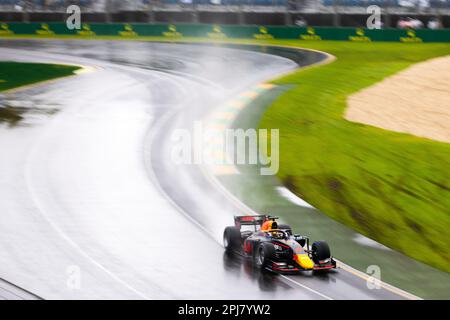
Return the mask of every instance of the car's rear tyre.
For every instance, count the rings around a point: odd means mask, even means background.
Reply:
[[[239,229],[233,226],[228,226],[230,227],[226,227],[224,232],[223,239],[223,243],[224,247],[227,252],[239,251],[242,243],[241,234]]]
[[[278,227],[278,229],[280,229],[285,231],[290,235],[294,234],[292,233],[292,229],[289,225],[285,224],[279,224]]]
[[[312,244],[312,257],[313,261],[317,264],[321,261],[331,258],[330,248],[329,247],[326,241],[317,241]]]
[[[254,252],[254,262],[257,268],[264,268],[268,265],[275,254],[275,248],[273,244],[271,243],[262,243],[257,246],[255,251]]]

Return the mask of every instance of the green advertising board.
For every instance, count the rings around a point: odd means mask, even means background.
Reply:
[[[0,37],[5,37],[17,35],[27,35],[46,36],[65,35],[89,37],[104,36],[131,37],[162,37],[175,39],[184,37],[195,38],[207,38],[216,39],[233,38],[262,40],[267,39],[296,39],[304,41],[312,41],[329,40],[362,42],[381,41],[392,41],[408,43],[433,42],[450,42],[450,29],[432,30],[427,29],[411,30],[394,29],[372,30],[360,28],[309,27],[281,26],[250,26],[228,25],[186,24],[142,24],[138,23],[124,24],[113,23],[109,24],[101,23],[83,24],[79,30],[71,30],[67,28],[65,23],[0,23]]]

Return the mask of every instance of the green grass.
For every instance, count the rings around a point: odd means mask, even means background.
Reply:
[[[0,61],[0,92],[44,81],[71,75],[80,67],[50,64],[30,63],[7,62]],[[14,125],[22,120],[22,115],[27,109],[0,105],[0,123],[5,122]]]
[[[409,256],[450,273],[450,144],[442,143],[346,121],[343,117],[347,96],[405,68],[414,63],[435,57],[450,54],[450,44],[422,44],[408,45],[395,43],[299,42],[282,41],[286,45],[304,46],[325,51],[336,56],[337,60],[330,64],[297,72],[276,81],[277,84],[288,84],[293,87],[277,99],[264,115],[260,124],[260,128],[280,128],[280,170],[278,175],[286,186],[329,216],[374,239]]]
[[[26,85],[57,78],[72,75],[75,70],[79,69],[79,67],[62,65],[50,64],[31,63],[9,62],[0,62],[0,91],[4,91]]]

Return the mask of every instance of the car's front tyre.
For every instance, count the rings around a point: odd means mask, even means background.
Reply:
[[[312,259],[316,264],[320,264],[321,261],[326,261],[326,260],[331,258],[331,255],[329,245],[324,241],[317,241],[312,244]]]
[[[253,255],[254,259],[254,263],[257,267],[262,269],[263,268],[267,267],[274,256],[275,254],[275,248],[273,244],[271,243],[260,243],[256,248]]]

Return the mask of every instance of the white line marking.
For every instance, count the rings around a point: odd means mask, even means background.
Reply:
[[[363,246],[371,247],[377,249],[387,251],[391,251],[393,250],[379,243],[374,240],[364,236],[365,235],[360,234],[357,234],[353,237],[353,241]]]
[[[89,255],[73,240],[46,214],[41,202],[39,198],[35,192],[31,180],[31,173],[32,171],[31,166],[32,160],[35,155],[38,147],[40,140],[33,148],[28,158],[26,163],[25,174],[26,185],[29,192],[31,200],[35,203],[37,210],[41,215],[58,234],[77,251],[89,261],[103,271],[113,279],[121,284],[142,298],[149,300],[150,298],[145,295],[137,290],[121,279],[94,259]]]
[[[288,281],[305,289],[317,295],[318,295],[327,300],[334,300],[334,299],[313,289],[303,284],[293,280],[288,277],[284,275],[281,275],[281,277]]]
[[[423,300],[423,299],[417,296],[403,290],[399,288],[393,286],[387,283],[380,280],[380,284],[382,288],[393,293],[403,297],[410,300]],[[366,281],[368,280],[370,276],[358,270],[351,267],[336,259],[335,259],[338,265],[338,267],[344,271],[348,272]]]
[[[34,203],[37,210],[41,215],[55,231],[58,234],[69,244],[85,258],[116,281],[133,292],[141,298],[149,300],[150,298],[136,289],[120,278],[97,261],[88,254],[70,237],[47,215],[40,199],[34,190],[31,176],[33,171],[32,166],[33,161],[43,140],[49,135],[53,124],[59,119],[55,117],[49,124],[45,132],[37,139],[27,157],[24,170],[24,176],[27,188],[31,199]]]
[[[291,191],[285,187],[279,186],[280,187],[276,187],[277,192],[283,197],[290,201],[291,202],[299,206],[311,208],[315,208],[314,207],[296,195]]]

